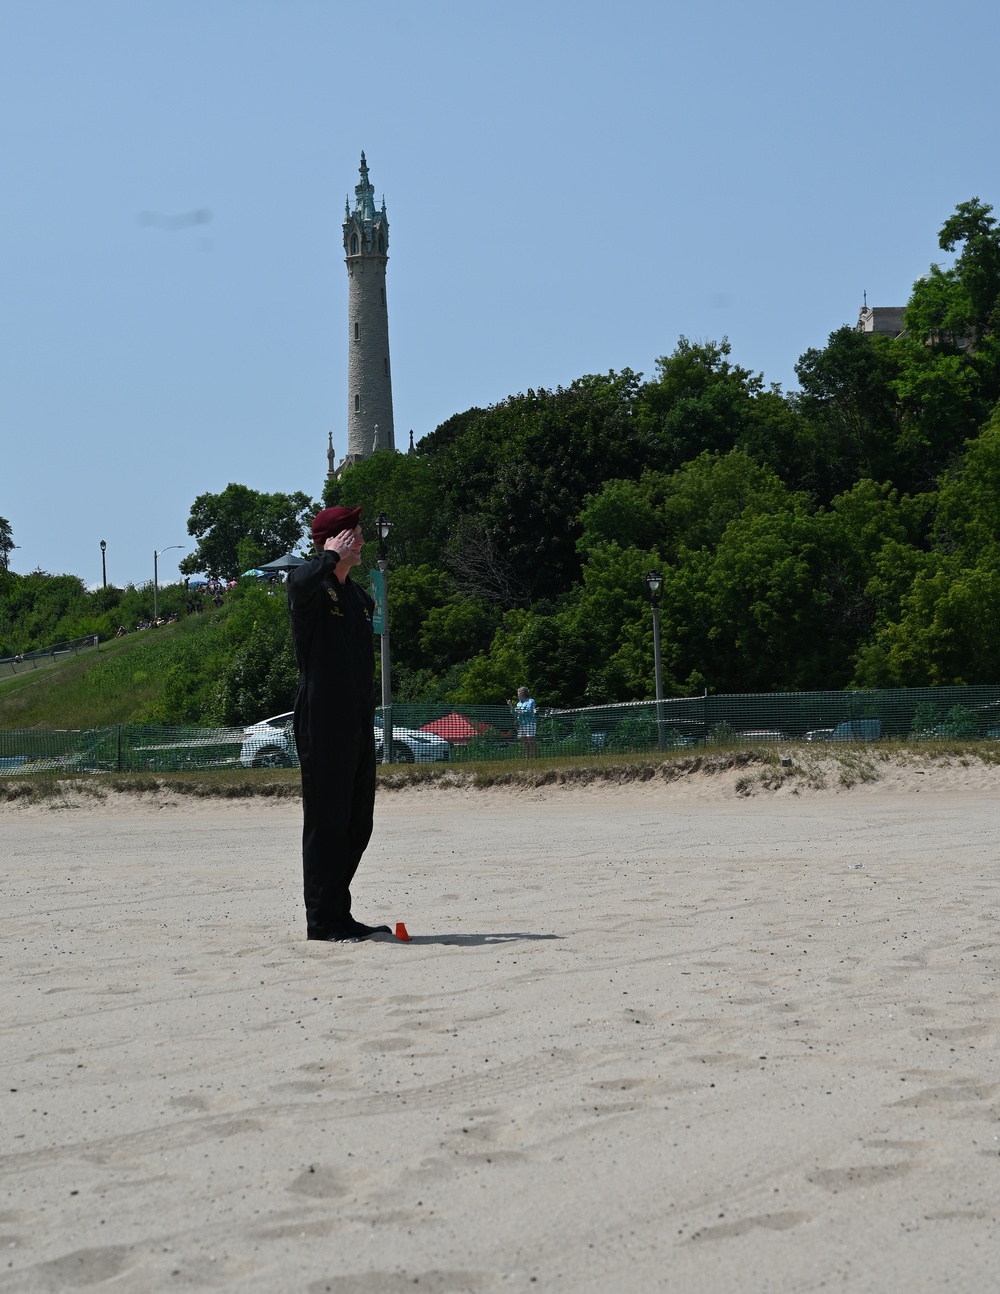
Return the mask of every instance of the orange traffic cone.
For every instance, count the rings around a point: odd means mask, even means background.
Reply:
[[[395,937],[399,940],[408,942],[410,941],[410,937],[403,922],[396,922]]]

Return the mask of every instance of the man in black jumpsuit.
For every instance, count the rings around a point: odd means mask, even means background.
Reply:
[[[375,784],[373,601],[347,574],[361,561],[360,509],[336,507],[322,510],[312,522],[312,535],[319,555],[289,573],[287,584],[293,642],[301,677],[294,707],[294,730],[301,767],[303,810],[303,874],[308,938],[338,942],[357,942],[379,932],[391,933],[388,926],[370,927],[352,918],[350,886],[372,833]]]

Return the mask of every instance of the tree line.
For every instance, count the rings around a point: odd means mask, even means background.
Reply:
[[[653,692],[652,624],[643,575],[654,566],[663,573],[662,621],[665,680],[672,694],[995,681],[1000,640],[997,547],[1000,519],[1000,231],[989,206],[976,199],[961,204],[939,232],[940,247],[956,254],[949,268],[934,267],[914,285],[900,337],[871,335],[843,326],[795,365],[800,389],[786,393],[733,361],[729,343],[681,339],[648,380],[630,371],[581,378],[566,388],[526,392],[492,407],[457,414],[420,442],[415,455],[374,455],[326,486],[326,503],[363,504],[368,520],[382,507],[393,520],[390,589],[396,691],[402,698],[501,702],[518,681],[529,681],[540,703],[572,705],[644,698]]]
[[[373,517],[381,510],[390,516],[390,606],[395,696],[402,700],[497,703],[526,681],[540,703],[565,706],[648,697],[653,691],[652,624],[643,576],[655,566],[664,577],[661,613],[665,679],[672,694],[996,681],[1000,638],[997,546],[1000,533],[1000,231],[989,206],[974,198],[959,205],[938,234],[941,250],[955,254],[949,267],[934,266],[914,285],[900,337],[834,330],[825,347],[805,351],[795,368],[799,389],[787,392],[735,362],[728,342],[680,340],[648,379],[629,370],[586,376],[556,390],[530,390],[489,407],[456,414],[420,441],[412,454],[378,453],[325,484],[324,503],[360,505],[374,553]],[[296,547],[313,504],[307,495],[264,495],[233,485],[195,501],[188,529],[199,541],[183,568],[229,575]],[[9,581],[31,579],[0,572],[0,636],[7,634]]]

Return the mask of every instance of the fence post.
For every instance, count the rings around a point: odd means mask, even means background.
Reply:
[[[117,726],[117,756],[116,763],[118,772],[122,772],[122,726],[119,722]]]

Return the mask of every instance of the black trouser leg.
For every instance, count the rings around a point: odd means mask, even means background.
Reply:
[[[363,744],[355,769],[350,808],[347,823],[347,841],[349,870],[348,887],[353,880],[364,852],[370,841],[373,829],[373,815],[376,785],[375,748],[373,727],[370,723],[367,728],[367,740]],[[348,910],[350,910],[350,898],[348,894]]]
[[[338,732],[335,746],[325,739],[319,749],[304,732],[299,740],[303,801],[303,875],[308,937],[323,937],[350,918],[351,904],[350,886],[372,833],[375,785],[374,736],[370,720],[362,730],[351,733]]]

